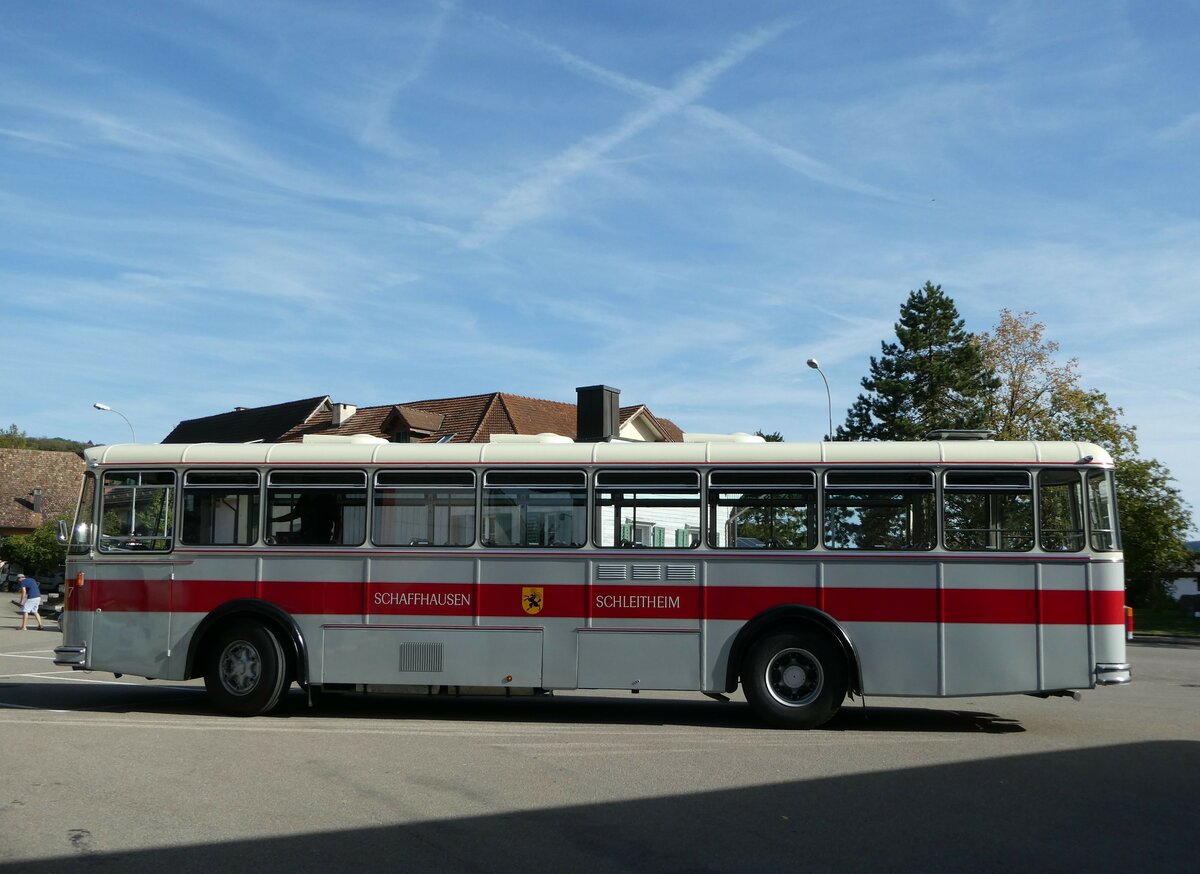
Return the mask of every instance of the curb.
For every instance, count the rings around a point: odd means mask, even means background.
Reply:
[[[1140,635],[1135,633],[1132,640],[1126,643],[1155,646],[1200,647],[1200,637],[1191,637],[1160,635]]]

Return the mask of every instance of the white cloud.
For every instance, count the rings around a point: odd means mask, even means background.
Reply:
[[[709,60],[694,66],[683,74],[673,88],[655,93],[646,105],[626,115],[617,125],[597,134],[586,137],[541,165],[530,177],[511,189],[481,217],[463,243],[469,248],[481,246],[502,236],[513,227],[536,219],[549,209],[552,196],[557,189],[575,176],[586,172],[615,147],[624,143],[653,124],[680,111],[701,97],[721,75],[744,60],[791,25],[786,21],[758,28],[737,38],[723,51]]]

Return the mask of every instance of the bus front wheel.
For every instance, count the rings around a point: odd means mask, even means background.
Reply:
[[[268,712],[278,704],[286,685],[286,660],[280,643],[272,633],[257,623],[239,622],[220,630],[209,648],[204,678],[207,693],[217,709],[229,715],[254,716]]]
[[[840,647],[826,635],[811,631],[796,630],[772,633],[754,643],[744,661],[741,675],[744,692],[752,708],[761,719],[773,727],[793,729],[815,728],[829,720],[840,708],[848,687],[846,661]]]

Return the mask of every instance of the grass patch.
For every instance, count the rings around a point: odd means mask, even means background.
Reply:
[[[1200,620],[1181,613],[1177,610],[1166,611],[1143,608],[1134,611],[1134,634],[1147,636],[1200,637]]]

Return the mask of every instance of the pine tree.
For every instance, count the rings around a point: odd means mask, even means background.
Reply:
[[[877,440],[921,440],[932,430],[980,428],[984,425],[984,399],[999,386],[997,379],[984,361],[975,338],[964,330],[964,323],[952,299],[939,286],[928,282],[918,291],[912,292],[900,310],[900,320],[894,325],[898,343],[881,342],[881,357],[871,357],[870,373],[861,383],[866,394],[860,394],[849,410],[845,426],[838,427],[838,439]]]

